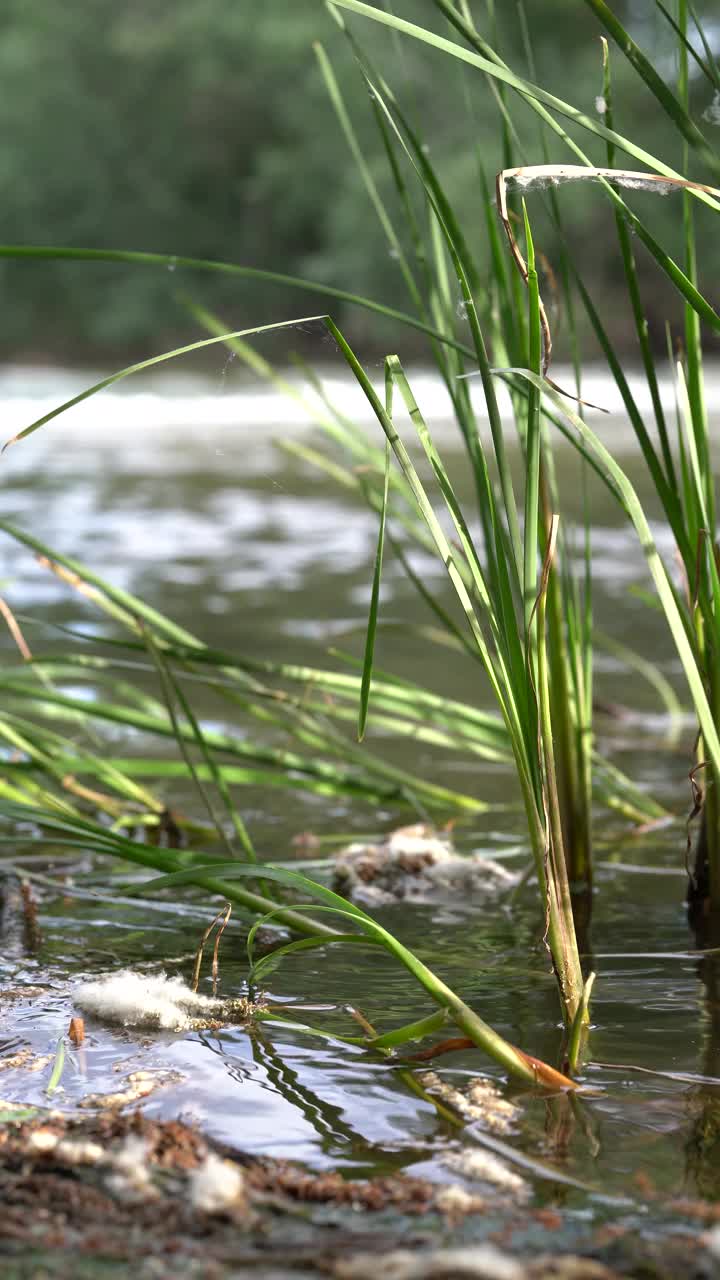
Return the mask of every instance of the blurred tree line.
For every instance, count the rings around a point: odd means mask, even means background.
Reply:
[[[319,0],[124,0],[83,0],[65,7],[54,0],[5,0],[0,60],[4,121],[0,136],[2,242],[144,249],[228,260],[317,279],[405,307],[404,291],[324,90],[312,42],[325,44],[373,174],[392,204],[386,161],[364,85],[346,39]],[[326,309],[320,298],[266,284],[144,267],[4,260],[1,265],[3,349],[7,355],[93,360],[156,350],[195,335],[196,327],[175,299],[179,287],[218,310],[233,328]],[[498,113],[483,75],[358,17],[350,25],[425,138],[470,240],[481,246],[485,235],[477,153],[490,180],[503,164]],[[599,26],[583,0],[524,0],[536,81],[592,114],[601,80]],[[570,239],[608,310],[618,339],[629,331],[610,209],[596,188],[588,186],[561,194]],[[613,54],[617,128],[673,164],[683,161],[654,100],[617,50]],[[669,82],[675,75],[671,32],[649,0],[614,0],[614,10],[631,28]],[[496,4],[497,45],[514,70],[527,75],[529,57],[515,0]],[[637,197],[636,206],[670,250],[679,252],[680,200]],[[382,348],[391,330],[369,314],[333,304],[333,312],[365,348]],[[535,118],[513,97],[512,106],[524,148],[516,163],[542,160]],[[447,26],[431,0],[394,0],[394,12],[447,34]],[[720,113],[705,82],[697,83],[694,109],[711,141]],[[643,275],[659,341],[667,294],[651,265]],[[718,239],[708,224],[703,265],[705,284],[717,273]],[[552,262],[555,236],[537,209],[539,243]],[[493,27],[486,0],[471,0],[476,22],[490,37]],[[584,135],[580,140],[601,165],[605,162],[603,144]],[[422,340],[405,333],[402,352],[419,353]],[[551,158],[567,162],[569,153],[551,139]]]

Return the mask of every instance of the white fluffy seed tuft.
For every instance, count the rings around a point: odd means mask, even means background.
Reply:
[[[202,1164],[190,1174],[190,1197],[192,1206],[196,1211],[208,1214],[220,1214],[243,1203],[245,1198],[245,1186],[242,1171],[234,1164],[210,1151]]]
[[[444,1163],[465,1178],[486,1183],[511,1194],[522,1200],[527,1198],[530,1190],[528,1185],[522,1177],[511,1169],[501,1160],[490,1152],[477,1148],[466,1148],[446,1155]]]
[[[332,1274],[339,1280],[366,1280],[367,1276],[382,1275],[384,1280],[447,1280],[448,1276],[473,1280],[523,1280],[527,1273],[524,1265],[492,1246],[478,1245],[417,1252],[399,1249],[383,1254],[354,1254],[335,1263]]]
[[[73,992],[74,1001],[79,1008],[104,1020],[127,1027],[150,1028],[174,1031],[189,1030],[193,1025],[193,1014],[208,1016],[222,1011],[225,1006],[223,1001],[200,995],[194,992],[178,977],[169,977],[163,973],[150,975],[130,970],[124,970],[79,985]]]
[[[111,1154],[109,1162],[112,1170],[106,1180],[106,1186],[113,1194],[129,1202],[142,1202],[159,1197],[158,1192],[152,1181],[151,1170],[148,1163],[149,1149],[148,1143],[141,1137],[134,1135],[129,1135],[115,1152]]]

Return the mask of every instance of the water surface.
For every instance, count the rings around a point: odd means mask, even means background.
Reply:
[[[276,444],[285,435],[318,444],[301,415],[276,395],[250,389],[223,365],[211,380],[156,379],[141,390],[105,393],[5,453],[5,517],[158,607],[210,644],[260,657],[322,665],[331,646],[361,654],[377,529],[375,517],[354,497]],[[619,819],[599,815],[597,890],[589,960],[597,970],[588,1081],[600,1091],[570,1108],[521,1092],[522,1119],[509,1142],[525,1153],[592,1187],[595,1194],[562,1192],[576,1221],[651,1213],[638,1188],[673,1196],[717,1196],[720,1165],[720,1074],[716,959],[698,957],[684,914],[684,828],[635,837]],[[250,1152],[292,1156],[315,1168],[338,1168],[352,1175],[406,1168],[437,1178],[450,1177],[440,1158],[450,1145],[474,1139],[450,1131],[430,1104],[409,1091],[394,1065],[352,1048],[279,1027],[138,1038],[92,1025],[84,1053],[69,1060],[60,1105],[71,1106],[89,1092],[106,1092],[136,1066],[179,1073],[144,1105],[155,1114],[191,1116],[211,1133]],[[207,912],[198,894],[186,909],[120,903],[101,885],[101,899],[43,891],[41,949],[33,956],[7,960],[0,971],[7,985],[41,985],[45,995],[13,1004],[5,1023],[3,1046],[50,1053],[67,1026],[74,982],[82,976],[142,961],[186,974]],[[512,911],[479,902],[381,909],[378,915],[511,1041],[552,1062],[559,1052],[558,1006],[531,887]],[[630,589],[648,583],[641,551],[601,485],[582,481],[576,456],[564,446],[556,455],[564,522],[570,531],[589,503],[593,532],[594,603],[597,627],[636,648],[683,691],[664,623]],[[343,1005],[356,1004],[384,1030],[429,1011],[409,977],[386,957],[327,948],[296,958],[271,976],[269,994],[299,1019],[342,1033],[353,1029]],[[597,694],[605,703],[625,703],[645,714],[628,723],[600,717],[599,736],[617,760],[680,814],[687,809],[692,730],[670,749],[655,691],[601,650],[598,656]],[[426,609],[389,553],[384,578],[376,663],[441,692],[492,705],[475,665],[428,644]],[[264,858],[293,857],[292,835],[309,828],[318,833],[389,830],[409,815],[350,802],[252,792],[243,811]],[[106,632],[108,622],[6,536],[0,542],[0,579],[36,650],[68,644],[48,623]],[[486,799],[514,798],[513,778],[502,768],[384,741],[370,723],[368,743],[409,768]],[[84,385],[79,374],[10,369],[0,379],[8,435]],[[525,855],[521,817],[513,811],[489,813],[459,828],[459,846],[505,856],[520,869]],[[651,497],[627,427],[599,376],[592,395],[617,411],[592,421],[622,454],[644,500]],[[465,471],[437,386],[423,374],[416,389],[434,410],[449,468],[468,498]],[[242,927],[232,924],[223,945],[222,990],[239,993],[246,977]],[[43,1104],[48,1073],[7,1075],[3,1096]],[[473,1053],[440,1060],[443,1077],[454,1082],[498,1071]],[[352,387],[332,371],[331,392],[364,433],[374,430]],[[440,566],[428,555],[415,552],[413,561],[450,609],[453,602]],[[98,888],[97,869],[84,862],[71,868],[76,888]],[[670,540],[651,503],[657,542],[667,553]],[[193,811],[195,797],[176,787],[171,798]],[[602,1195],[626,1197],[623,1209],[608,1209]],[[127,744],[119,730],[112,749],[120,755]]]

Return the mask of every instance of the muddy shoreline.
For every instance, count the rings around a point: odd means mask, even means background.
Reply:
[[[158,1122],[135,1110],[131,1115],[116,1111],[77,1119],[53,1111],[19,1123],[4,1123],[0,1132],[0,1257],[5,1277],[118,1275],[216,1277],[248,1274],[275,1277],[360,1277],[372,1256],[383,1274],[403,1278],[527,1276],[529,1280],[555,1276],[564,1280],[611,1280],[615,1276],[668,1278],[681,1274],[703,1280],[718,1273],[717,1243],[720,1205],[698,1201],[664,1206],[675,1220],[673,1235],[653,1242],[641,1233],[605,1225],[587,1233],[580,1249],[566,1250],[563,1214],[550,1206],[502,1206],[496,1199],[401,1174],[352,1182],[335,1173],[312,1174],[293,1162],[249,1157],[226,1145],[208,1140],[198,1129],[178,1121]]]

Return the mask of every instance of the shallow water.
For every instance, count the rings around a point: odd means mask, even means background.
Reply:
[[[377,523],[360,504],[274,445],[272,436],[312,437],[276,396],[252,395],[223,367],[214,381],[156,381],[149,392],[107,394],[5,453],[5,517],[159,607],[213,645],[258,656],[322,665],[329,645],[361,653]],[[523,1117],[508,1141],[515,1149],[590,1187],[593,1193],[554,1188],[578,1224],[610,1217],[652,1219],[656,1231],[664,1212],[651,1195],[716,1197],[720,1188],[720,1045],[717,959],[699,960],[684,915],[684,828],[633,838],[618,819],[599,818],[597,831],[599,864],[591,943],[597,979],[588,1082],[600,1091],[572,1106],[515,1091]],[[391,1062],[280,1026],[140,1038],[91,1024],[84,1051],[70,1054],[54,1104],[69,1108],[89,1093],[109,1093],[134,1069],[180,1073],[143,1104],[153,1115],[193,1117],[212,1134],[251,1152],[287,1156],[354,1175],[405,1168],[435,1178],[450,1178],[441,1157],[450,1146],[476,1139],[451,1132],[430,1103],[412,1093]],[[73,983],[81,976],[141,962],[187,973],[207,915],[198,897],[184,910],[68,895],[40,890],[42,943],[35,955],[6,959],[0,968],[4,985],[47,987],[43,995],[7,1005],[1,1044],[3,1055],[27,1044],[38,1054],[52,1054],[69,1021]],[[536,1056],[556,1060],[559,1042],[557,1001],[530,889],[512,914],[494,905],[384,908],[377,913],[503,1034]],[[292,960],[269,977],[269,993],[292,1017],[343,1033],[355,1030],[342,1006],[355,1003],[384,1030],[429,1011],[408,976],[384,956],[329,947]],[[642,554],[599,485],[587,492],[592,518],[596,624],[634,647],[682,688],[663,622],[629,591],[646,582]],[[692,730],[668,749],[655,693],[610,657],[598,655],[597,694],[605,702],[628,703],[646,714],[636,722],[600,721],[601,736],[621,764],[679,813],[687,809]],[[429,619],[390,555],[384,579],[376,663],[446,693],[491,705],[474,669],[457,659],[441,663],[418,629]],[[317,834],[388,829],[408,816],[355,803],[253,792],[244,813],[263,857],[292,857],[291,835],[311,827]],[[64,643],[43,622],[106,630],[106,622],[5,536],[0,543],[0,578],[13,609],[36,620],[25,625],[31,646],[44,650]],[[414,770],[493,800],[513,786],[504,770],[374,739],[368,739]],[[78,375],[8,370],[0,383],[8,435],[84,384]],[[483,849],[523,866],[522,822],[516,813],[490,813],[459,829],[460,847]],[[50,1067],[0,1075],[2,1097],[43,1105]],[[233,922],[222,945],[222,991],[237,994],[244,981],[243,930]],[[576,460],[565,448],[557,458],[567,526],[582,514],[583,494]],[[476,1055],[464,1053],[439,1060],[439,1073],[452,1083],[496,1070]],[[621,418],[602,424],[647,497],[647,487]],[[462,488],[463,467],[437,399],[440,436]],[[85,863],[74,868],[74,884],[89,890],[99,877]],[[413,561],[444,592],[439,567],[419,554]],[[356,404],[346,383],[334,387],[348,411]],[[172,795],[191,810],[197,802],[176,787]],[[653,528],[662,549],[670,545],[661,524]],[[600,381],[590,399],[611,395]],[[541,1202],[553,1183],[537,1182]]]

